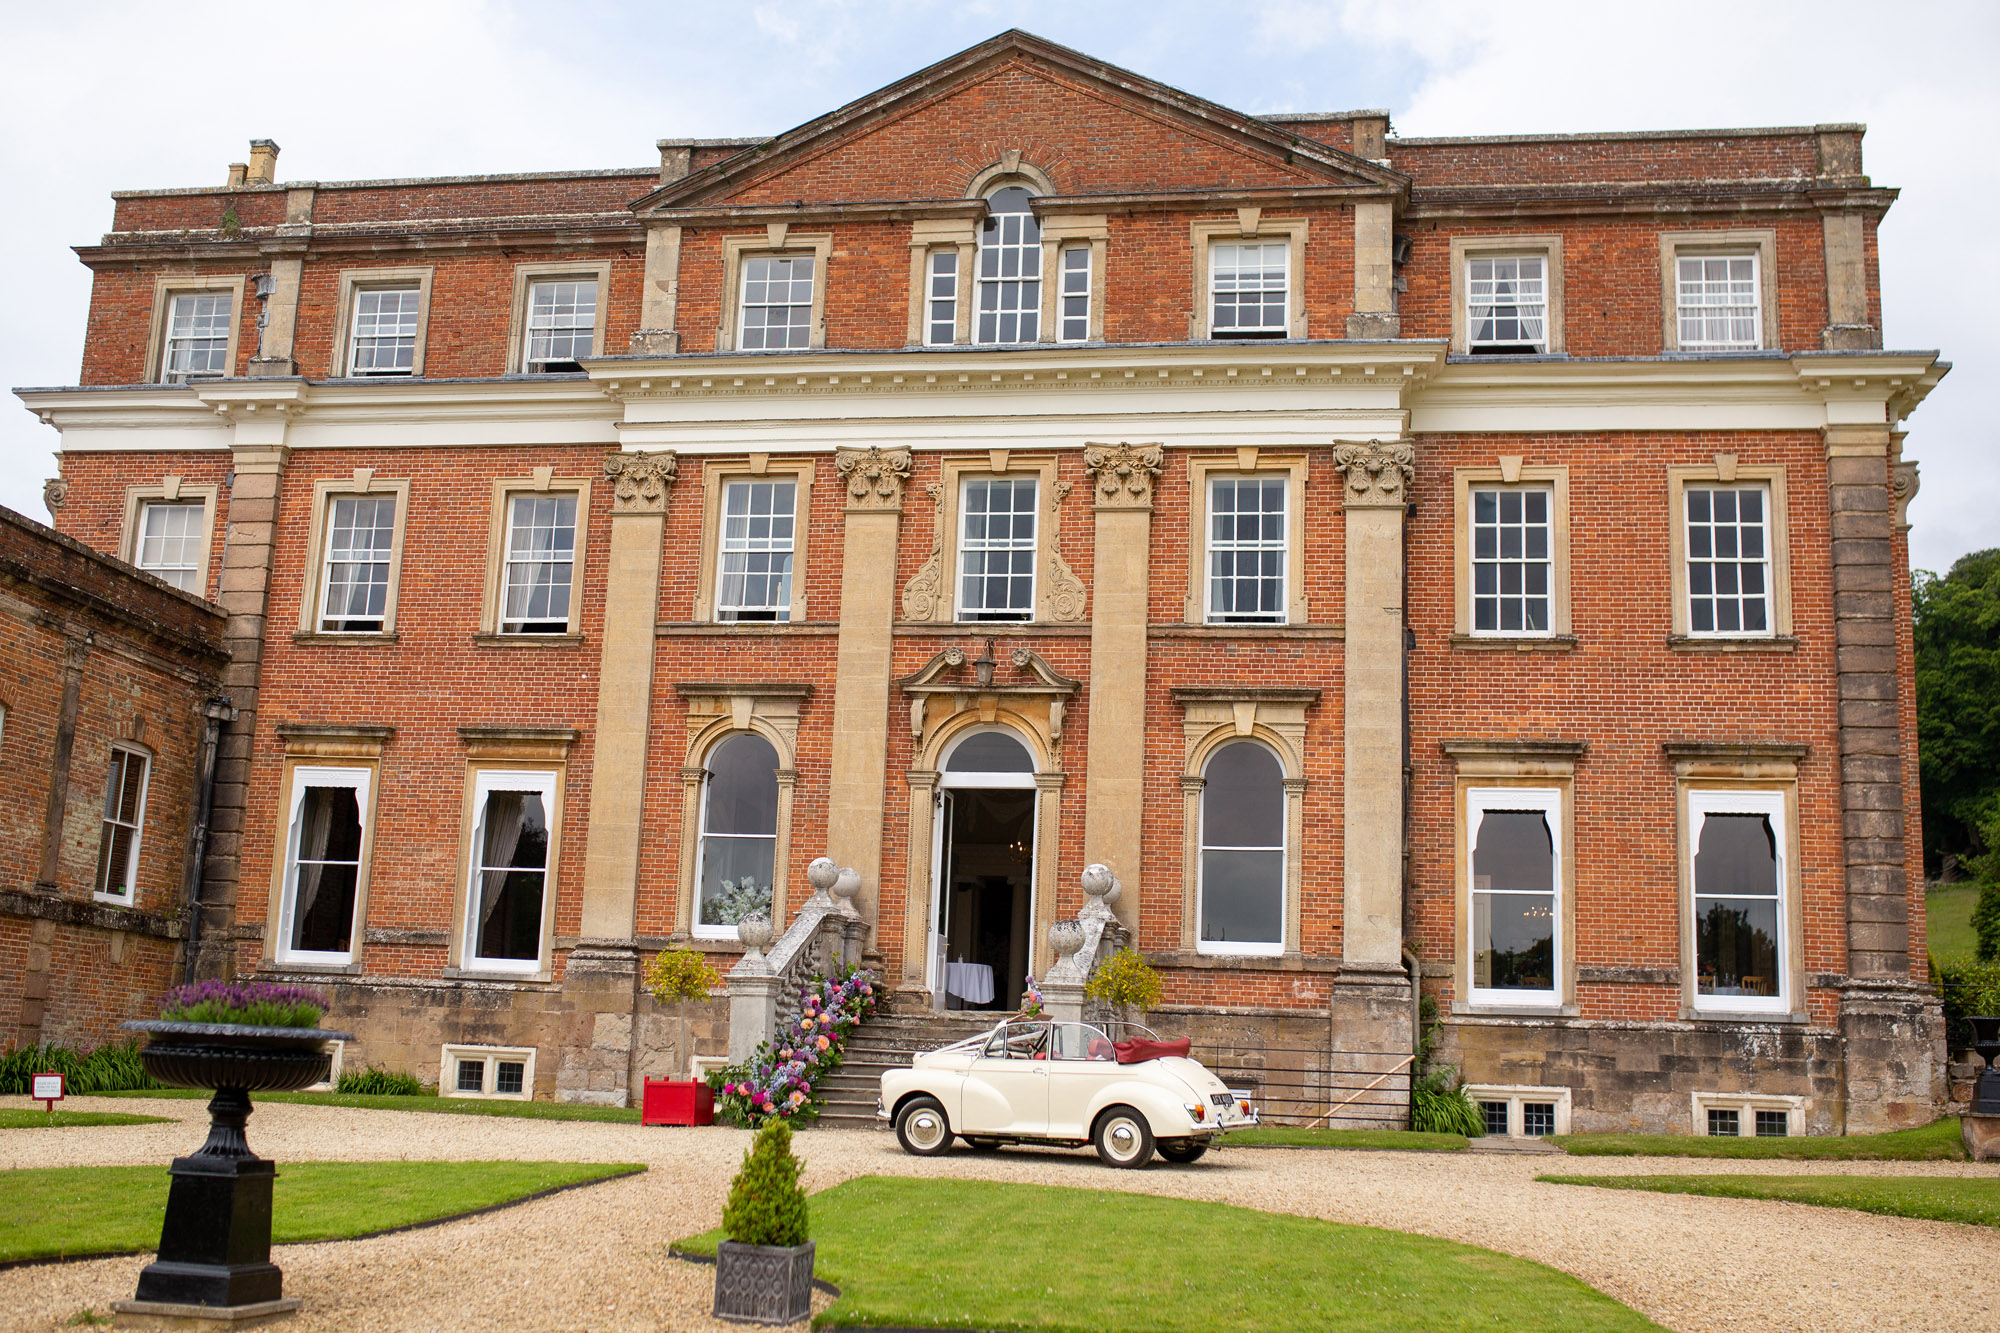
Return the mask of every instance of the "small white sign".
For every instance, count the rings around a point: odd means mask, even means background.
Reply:
[[[64,1077],[60,1074],[49,1073],[31,1075],[32,1089],[31,1098],[51,1102],[64,1099]]]

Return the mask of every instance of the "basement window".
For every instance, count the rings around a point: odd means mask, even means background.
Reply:
[[[1744,1093],[1696,1093],[1692,1094],[1692,1122],[1696,1133],[1712,1137],[1800,1137],[1805,1133],[1804,1119],[1805,1097]]]
[[[536,1048],[518,1048],[448,1045],[443,1050],[439,1084],[440,1095],[467,1098],[531,1100]]]
[[[1486,1133],[1493,1137],[1542,1138],[1569,1133],[1571,1128],[1571,1091],[1568,1087],[1524,1085],[1503,1086],[1489,1085],[1466,1085],[1464,1091],[1480,1112]]]

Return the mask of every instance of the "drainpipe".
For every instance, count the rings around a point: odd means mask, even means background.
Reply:
[[[184,984],[194,980],[202,917],[201,891],[210,826],[220,730],[224,723],[234,721],[237,714],[233,702],[224,696],[212,696],[203,705],[204,728],[196,779],[196,812],[184,869],[183,896],[187,923],[183,947],[182,980]]]

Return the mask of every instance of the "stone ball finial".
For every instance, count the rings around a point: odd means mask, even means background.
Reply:
[[[1067,959],[1081,948],[1084,942],[1085,934],[1082,923],[1075,919],[1065,919],[1052,922],[1047,933],[1050,946],[1060,959]]]
[[[1102,900],[1107,907],[1116,904],[1122,895],[1122,881],[1114,874],[1111,878],[1111,883],[1109,888],[1105,893]]]
[[[841,872],[836,862],[831,857],[821,856],[811,861],[806,871],[807,878],[814,891],[818,893],[827,893],[832,890]]]
[[[761,910],[748,913],[737,921],[737,936],[754,957],[760,955],[774,938],[774,928],[770,917]]]
[[[851,903],[862,887],[862,878],[859,872],[851,867],[839,867],[830,890],[833,897],[840,903]]]
[[[1099,899],[1110,892],[1117,881],[1109,868],[1101,863],[1092,863],[1085,868],[1081,875],[1081,884],[1086,894]]]

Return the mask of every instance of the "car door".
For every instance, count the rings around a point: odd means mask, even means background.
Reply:
[[[1048,1123],[1052,1137],[1079,1138],[1088,1137],[1090,1107],[1100,1090],[1119,1076],[1120,1067],[1115,1063],[1111,1042],[1098,1028],[1082,1023],[1060,1023],[1053,1025],[1048,1083],[1049,1095]]]
[[[979,1057],[973,1060],[965,1081],[963,1105],[957,1132],[972,1135],[1041,1135],[1047,1132],[1050,1063],[1047,1057],[1048,1023],[1009,1023],[997,1028]]]

